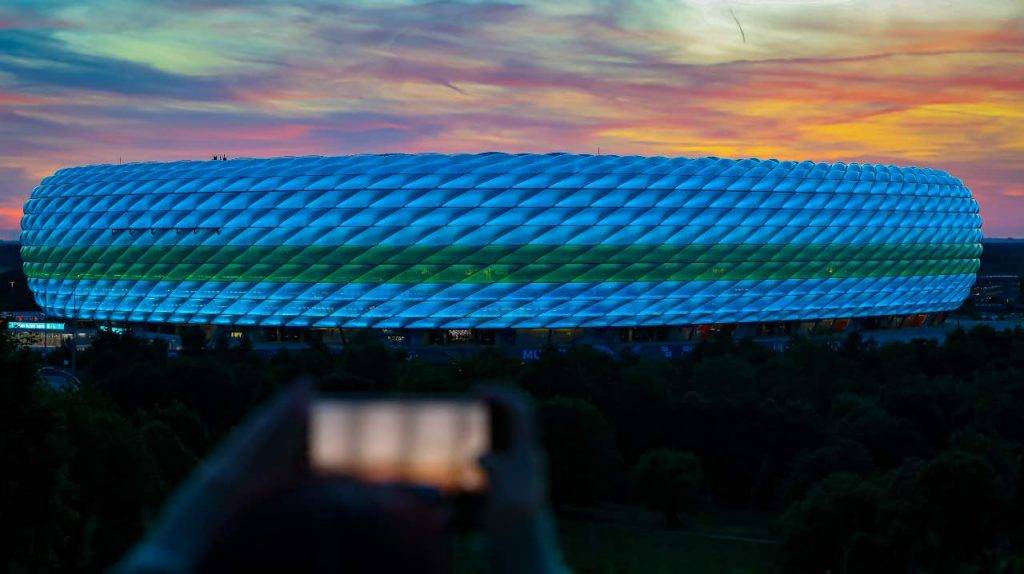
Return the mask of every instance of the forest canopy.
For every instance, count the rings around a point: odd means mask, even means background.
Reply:
[[[953,331],[943,343],[921,340],[877,346],[853,334],[841,339],[792,339],[784,352],[725,338],[702,343],[693,355],[664,361],[612,356],[588,347],[544,350],[538,361],[523,363],[488,350],[443,365],[412,359],[367,335],[353,338],[341,354],[318,346],[265,358],[242,345],[185,336],[186,349],[172,358],[160,342],[104,333],[79,355],[80,389],[53,390],[39,379],[40,360],[6,334],[0,336],[0,465],[7,473],[0,495],[3,559],[8,571],[98,571],[111,564],[144,531],[171,490],[252,407],[301,374],[312,375],[326,391],[462,392],[483,381],[515,385],[536,398],[551,472],[553,502],[561,514],[608,502],[655,509],[670,528],[688,513],[718,509],[751,509],[776,516],[777,563],[767,567],[781,572],[1019,572],[1024,566],[1024,331]]]

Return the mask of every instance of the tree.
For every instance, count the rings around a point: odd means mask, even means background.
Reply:
[[[547,451],[551,483],[552,500],[557,505],[568,503],[575,504],[589,504],[610,493],[615,482],[620,466],[613,428],[601,412],[591,404],[580,399],[557,397],[540,403],[539,408],[543,444]]]
[[[861,443],[846,437],[839,436],[821,448],[804,451],[794,459],[791,472],[784,485],[784,500],[793,501],[803,498],[812,486],[829,475],[842,472],[861,476],[869,474],[873,469],[873,462],[869,450]]]
[[[615,431],[616,445],[623,458],[627,460],[634,460],[643,452],[651,448],[670,444],[677,427],[672,417],[675,390],[673,384],[680,380],[678,367],[668,361],[631,359],[633,363],[627,363],[618,370],[619,380],[604,385],[604,389],[594,401],[595,406],[608,417]]]
[[[850,474],[840,473],[831,475],[814,487],[805,499],[790,506],[780,519],[781,533],[781,555],[783,570],[789,572],[832,572],[843,574],[858,572],[901,572],[885,559],[886,553],[878,539],[883,536],[878,519],[886,497],[886,489],[883,480],[865,480]]]
[[[934,571],[942,571],[945,564],[966,564],[980,556],[986,548],[995,548],[998,537],[1010,527],[1006,515],[1010,500],[999,486],[999,478],[989,462],[981,456],[957,450],[952,450],[944,453],[924,466],[917,477],[914,492],[916,499],[914,516],[923,533],[918,539],[924,543],[921,551],[922,563],[931,566]]]
[[[185,326],[180,332],[182,352],[186,354],[195,355],[202,354],[205,350],[207,342],[206,332],[201,327],[195,326]]]
[[[49,405],[49,391],[40,383],[35,357],[20,346],[9,333],[0,331],[0,465],[4,476],[0,483],[0,567],[6,572],[43,572],[59,570],[60,558],[67,530],[73,526],[77,518],[70,506],[74,488],[68,484],[64,462],[65,454],[59,443],[60,421]]]
[[[343,350],[340,359],[340,371],[356,384],[355,390],[385,390],[393,386],[394,378],[394,370],[398,357],[378,338],[368,331],[361,331],[352,336]],[[365,387],[359,385],[360,380],[365,382]]]
[[[453,359],[451,365],[452,377],[456,382],[465,385],[475,384],[486,381],[502,381],[511,380],[519,367],[519,362],[505,355],[493,348],[485,348],[469,357]]]
[[[164,489],[167,493],[186,477],[209,447],[210,440],[206,429],[196,413],[178,402],[174,402],[165,407],[159,407],[150,411],[140,411],[137,415],[137,425],[160,471]]]
[[[883,468],[892,468],[908,457],[928,453],[926,446],[916,430],[911,427],[906,420],[897,418],[882,408],[874,398],[846,393],[841,393],[834,397],[831,411],[832,421],[831,428],[836,435],[848,438],[863,444],[871,451],[875,463]]]
[[[790,506],[780,521],[782,536],[781,554],[785,570],[799,572],[924,572],[949,573],[994,571],[999,562],[1013,556],[1013,546],[1007,545],[1018,522],[1014,517],[1012,500],[1018,495],[1018,461],[1012,448],[1001,440],[969,432],[955,436],[952,447],[930,461],[910,460],[892,471],[863,478],[848,474],[832,474],[814,486],[806,497]]]
[[[698,506],[703,483],[703,473],[700,459],[695,454],[662,448],[646,452],[633,469],[633,489],[635,498],[649,508],[663,513],[667,524],[678,527],[680,512],[691,510]]]
[[[525,364],[519,374],[519,381],[523,388],[537,397],[548,398],[558,396],[576,397],[598,403],[600,398],[612,388],[618,378],[619,362],[609,354],[586,345],[565,349],[550,347],[543,350],[538,360]]]
[[[692,386],[704,396],[720,396],[735,397],[755,394],[756,371],[747,360],[732,354],[724,354],[703,359],[694,366],[691,379]]]

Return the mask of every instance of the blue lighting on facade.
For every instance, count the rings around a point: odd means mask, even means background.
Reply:
[[[42,181],[26,202],[21,249],[31,290],[48,315],[102,320],[252,326],[443,328],[620,327],[780,321],[938,312],[957,308],[968,294],[980,261],[981,221],[976,202],[961,181],[939,170],[858,164],[622,156],[493,154],[401,154],[98,165],[63,169]]]

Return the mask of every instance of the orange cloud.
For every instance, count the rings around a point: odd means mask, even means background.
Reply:
[[[20,208],[0,207],[0,229],[14,229],[19,227],[22,214],[22,209]]]

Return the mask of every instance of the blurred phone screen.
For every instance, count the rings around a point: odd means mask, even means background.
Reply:
[[[414,399],[359,399],[327,398],[313,402],[310,417],[310,461],[312,469],[319,474],[347,476],[370,482],[415,484],[435,487],[446,493],[481,492],[486,486],[486,476],[479,464],[479,458],[489,450],[491,440],[489,408],[483,402],[470,400]]]

